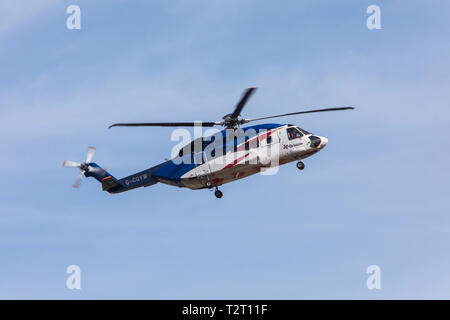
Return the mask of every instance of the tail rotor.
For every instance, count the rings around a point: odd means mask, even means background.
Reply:
[[[82,179],[86,172],[90,171],[90,166],[89,166],[92,161],[96,148],[92,146],[88,148],[86,159],[84,163],[74,162],[76,161],[65,160],[63,163],[63,167],[72,167],[79,168],[81,171],[77,177],[76,181],[73,185],[74,188],[79,188],[79,187],[81,183]]]

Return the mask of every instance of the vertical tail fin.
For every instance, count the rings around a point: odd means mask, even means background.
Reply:
[[[90,163],[89,165],[89,169],[85,174],[86,177],[92,177],[94,178],[102,184],[102,189],[103,191],[107,191],[111,193],[114,193],[118,191],[124,187],[119,183],[118,182],[116,178],[114,177],[108,172],[95,163]]]

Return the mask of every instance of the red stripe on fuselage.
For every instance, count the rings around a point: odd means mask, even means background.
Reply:
[[[243,151],[245,143],[249,143],[249,147],[251,147],[251,142],[255,140],[256,139],[260,139],[259,142],[263,141],[265,139],[277,130],[278,130],[278,128],[272,131],[268,131],[265,133],[252,138],[240,145],[237,149],[239,151]],[[235,165],[243,159],[249,155],[249,153],[247,153],[247,154],[240,158],[235,160],[231,163],[225,166],[222,170],[228,169],[229,168]]]
[[[235,165],[249,155],[249,153],[247,153],[247,154],[243,156],[238,159],[235,160],[231,163],[225,166],[222,170],[224,170],[231,167]]]

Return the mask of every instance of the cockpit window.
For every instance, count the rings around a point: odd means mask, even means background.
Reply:
[[[298,129],[294,127],[291,127],[287,128],[287,133],[289,140],[295,139],[297,138],[301,138],[303,135],[303,133],[298,130]]]

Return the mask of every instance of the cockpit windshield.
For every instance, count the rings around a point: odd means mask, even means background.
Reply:
[[[299,127],[296,127],[297,129],[301,131],[304,135],[307,135],[311,134],[311,133]]]

